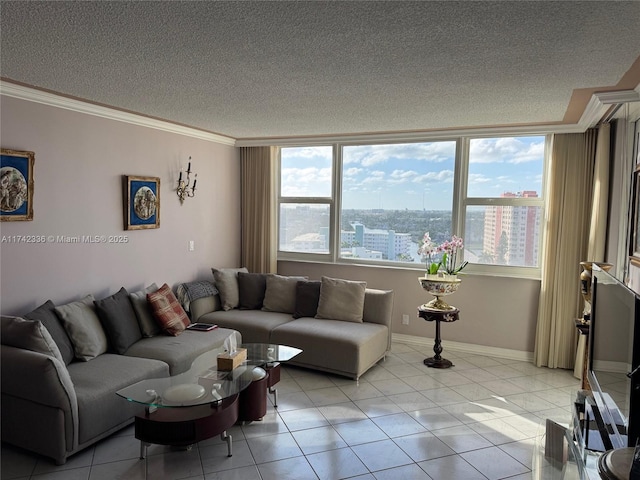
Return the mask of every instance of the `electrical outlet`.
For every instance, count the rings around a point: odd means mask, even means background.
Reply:
[[[402,324],[405,325],[409,325],[409,315],[405,314],[403,314],[402,317]]]
[[[189,248],[188,246],[189,251],[194,251],[195,249],[195,242],[192,240],[190,240],[189,243]]]

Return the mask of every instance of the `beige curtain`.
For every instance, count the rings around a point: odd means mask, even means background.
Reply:
[[[276,176],[279,151],[277,147],[240,147],[241,173],[241,265],[245,266],[250,272],[259,273],[277,273],[277,181]]]
[[[608,220],[609,175],[610,169],[610,124],[606,123],[599,127],[598,132],[595,161],[590,232],[589,238],[587,260],[601,262],[605,261],[605,256],[606,236]]]
[[[574,323],[580,312],[581,299],[579,279],[580,268],[579,263],[587,257],[592,202],[596,139],[596,130],[590,130],[582,134],[570,134],[554,135],[548,185],[549,207],[546,213],[546,226],[543,250],[542,277],[534,355],[534,361],[537,366],[546,366],[554,368],[573,368],[576,351],[576,331]]]

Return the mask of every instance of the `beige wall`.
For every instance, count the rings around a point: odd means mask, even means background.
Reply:
[[[446,341],[450,341],[529,352],[533,352],[534,346],[540,284],[540,280],[466,275],[458,291],[445,300],[460,309],[460,321],[442,326],[443,344],[446,350]],[[417,307],[434,298],[422,290],[416,279],[424,273],[418,270],[397,269],[344,265],[318,264],[280,261],[278,265],[278,273],[285,275],[307,275],[312,279],[319,279],[323,275],[346,279],[367,281],[368,287],[394,290],[393,333],[434,338],[434,324],[417,318]],[[407,327],[401,323],[403,313],[410,315],[410,323]]]
[[[132,291],[152,282],[174,284],[201,278],[211,278],[210,266],[236,266],[239,261],[240,218],[239,205],[239,156],[236,148],[193,138],[2,96],[1,144],[3,148],[35,151],[35,175],[34,220],[30,222],[1,222],[0,235],[6,238],[0,246],[0,309],[3,314],[24,313],[50,298],[58,304],[92,293],[98,298],[110,295],[122,286]],[[121,175],[157,176],[161,179],[160,229],[124,232],[123,227]],[[18,235],[106,235],[126,235],[129,240],[127,244],[45,244],[7,243],[7,238]],[[182,207],[174,191],[180,165],[185,169],[189,156],[193,156],[192,167],[198,174],[198,189],[196,197],[187,199]],[[195,240],[195,251],[188,252],[188,240]]]

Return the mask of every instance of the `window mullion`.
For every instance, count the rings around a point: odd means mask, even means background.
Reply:
[[[339,252],[341,241],[341,214],[342,168],[342,146],[339,144],[334,144],[333,153],[333,176],[332,181],[333,185],[332,196],[333,198],[331,216],[331,229],[332,231],[330,249],[332,261],[337,262],[339,258]]]

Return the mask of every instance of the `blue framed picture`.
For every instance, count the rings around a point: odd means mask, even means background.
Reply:
[[[34,152],[1,149],[0,164],[0,221],[33,221],[33,202],[34,180],[33,175],[35,156]]]
[[[124,196],[124,230],[151,229],[159,228],[160,224],[160,177],[123,176]]]

